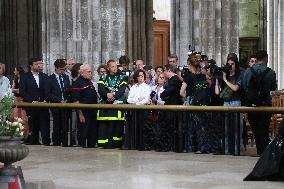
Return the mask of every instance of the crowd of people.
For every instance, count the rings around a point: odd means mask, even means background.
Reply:
[[[144,60],[136,60],[130,69],[130,59],[126,56],[121,56],[118,61],[112,59],[97,68],[98,81],[94,80],[94,73],[90,64],[81,64],[72,59],[58,59],[54,62],[55,72],[49,76],[42,72],[43,62],[40,58],[31,59],[28,64],[28,71],[26,72],[20,67],[15,68],[14,77],[12,84],[4,75],[6,66],[0,62],[0,95],[1,99],[10,87],[19,101],[34,103],[44,103],[48,102],[59,103],[67,102],[89,104],[121,104],[150,105],[184,105],[207,106],[271,106],[270,92],[277,89],[275,72],[267,67],[267,51],[260,51],[248,58],[248,69],[240,67],[237,55],[233,53],[229,54],[225,63],[218,67],[215,61],[200,53],[194,52],[190,54],[187,60],[187,66],[179,66],[178,57],[174,55],[169,56],[167,65],[157,67],[153,69],[151,65],[145,65]],[[73,144],[77,144],[82,147],[95,147],[114,148],[121,147],[123,138],[123,129],[125,122],[124,112],[117,110],[103,110],[83,109],[69,112],[67,121],[76,132],[72,133]],[[29,117],[26,125],[25,140],[26,144],[40,144],[39,133],[41,133],[41,144],[46,145],[52,145],[56,146],[62,144],[62,123],[65,113],[60,108],[42,109],[26,108],[24,112],[19,110],[15,113],[22,117]],[[214,152],[215,148],[208,134],[208,120],[210,116],[205,112],[189,113],[188,119],[189,125],[186,132],[188,140],[187,150],[191,152],[206,153]],[[261,116],[251,113],[247,116],[256,138],[257,154],[261,154],[269,142],[269,123],[271,114],[265,113]],[[52,137],[50,137],[50,114],[53,118]],[[243,119],[243,115],[234,119]],[[242,123],[239,127],[242,131]]]

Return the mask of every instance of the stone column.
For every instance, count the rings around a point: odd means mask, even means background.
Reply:
[[[26,68],[28,64],[28,59],[41,56],[41,16],[40,1],[34,0],[1,0],[0,3],[0,61],[6,64],[6,71],[9,77],[12,75],[14,67],[19,66]]]
[[[193,0],[183,1],[185,0],[171,0],[171,23],[170,50],[172,54],[176,54],[179,58],[179,64],[181,65],[185,65],[188,54],[188,49],[189,45],[193,45]]]
[[[224,62],[228,53],[233,52],[238,54],[239,48],[239,0],[201,0],[203,1],[195,0],[184,1],[180,0],[172,0],[171,27],[171,52],[175,53],[179,56],[181,64],[185,64],[187,58],[188,46],[189,44],[195,46],[196,51],[202,51],[202,53],[209,55],[209,58],[214,58],[219,65]]]
[[[152,65],[153,61],[153,23],[153,0],[126,0],[127,2],[127,39],[127,49],[128,55],[131,60],[143,59],[147,65]]]
[[[93,64],[95,69],[96,69],[99,64],[105,64],[108,59],[116,59],[125,53],[126,45],[125,40],[126,36],[125,25],[125,13],[126,1],[124,0],[71,0],[41,0],[42,13],[42,31],[43,57],[46,64],[45,71],[49,73],[53,70],[53,62],[58,58],[75,58],[80,63],[86,63]]]
[[[270,0],[272,1],[268,1],[268,34],[267,38],[268,38],[267,42],[268,52],[269,58],[268,63],[271,68],[274,69],[277,75],[278,83],[278,88],[283,90],[284,86],[284,60],[283,58],[284,50],[284,2],[282,1],[274,0]]]

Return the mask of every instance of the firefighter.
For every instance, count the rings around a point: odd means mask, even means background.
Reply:
[[[72,97],[74,102],[86,104],[97,104],[97,94],[94,86],[91,80],[93,75],[90,65],[86,64],[84,64],[80,66],[80,71],[79,69],[80,77],[73,83],[72,90]],[[86,147],[91,148],[95,147],[97,139],[97,132],[96,115],[96,111],[93,109],[81,109],[83,110],[78,110],[78,142],[81,147],[86,148]]]
[[[98,145],[105,148],[117,148],[121,147],[122,143],[122,138],[124,122],[125,119],[122,111],[118,110],[98,110],[97,115],[97,119],[99,124],[99,128]],[[127,87],[127,82],[125,76],[117,72],[117,65],[114,59],[107,62],[108,71],[108,75],[103,75],[98,82],[98,90],[101,97],[104,103],[109,104],[122,104],[126,102],[125,93]]]

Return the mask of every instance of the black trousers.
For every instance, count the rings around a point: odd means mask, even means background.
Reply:
[[[28,122],[29,126],[29,134],[28,138],[26,142],[30,144],[39,144],[39,131],[41,132],[42,142],[45,145],[50,145],[51,140],[50,139],[50,122],[49,109],[27,109]]]
[[[79,117],[78,120],[78,144],[82,147],[86,147],[90,148],[95,147],[97,140],[97,127],[96,114],[96,110],[82,110],[82,112],[85,118],[85,123],[80,123]]]
[[[124,128],[124,121],[122,120],[108,120],[104,121],[99,121],[99,129],[98,134],[99,132],[98,141],[99,141],[98,143],[100,147],[109,148],[120,148],[122,145],[122,139]]]
[[[52,139],[53,145],[58,146],[59,144],[60,146],[63,141],[63,127],[66,127],[68,132],[69,125],[69,121],[70,113],[68,110],[56,109],[51,109],[52,114],[53,118],[53,128]]]
[[[257,154],[260,155],[261,155],[269,143],[270,142],[269,133],[269,127],[270,123],[271,115],[270,113],[258,113],[260,114],[253,113],[249,113],[248,115],[248,119],[253,132],[255,136],[256,145],[257,149]]]

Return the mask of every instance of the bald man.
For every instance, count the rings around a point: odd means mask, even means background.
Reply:
[[[91,80],[93,76],[93,72],[91,66],[87,64],[84,64],[80,66],[79,74],[80,72],[80,77],[75,81],[72,89],[72,93],[73,101],[77,103],[88,104],[97,104],[97,94],[94,86]],[[96,115],[96,111],[93,109],[81,109],[83,110],[78,110],[78,117],[79,115],[78,124],[78,142],[81,147],[86,148],[91,148],[95,147],[97,140],[97,134]]]

